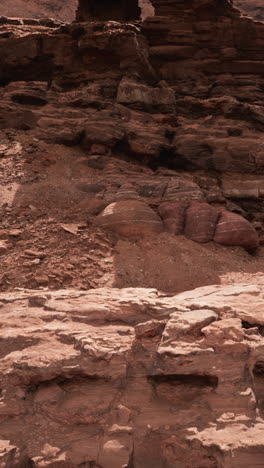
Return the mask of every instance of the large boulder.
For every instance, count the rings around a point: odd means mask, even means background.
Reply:
[[[111,231],[121,236],[130,237],[139,237],[156,234],[163,231],[163,224],[160,218],[148,205],[141,201],[133,200],[127,200],[125,201],[120,201],[112,203],[106,207],[100,215],[96,218],[95,223],[98,226]]]
[[[212,241],[214,234],[219,213],[217,209],[213,207],[206,203],[194,202],[189,206],[186,213],[185,228],[185,236],[194,241],[203,243]]]
[[[222,213],[217,225],[214,237],[214,241],[220,244],[228,246],[239,246],[243,247],[248,250],[252,250],[258,247],[258,236],[256,231],[252,225],[244,218],[238,214],[225,211]]]
[[[159,207],[159,213],[164,222],[165,227],[169,232],[173,234],[178,235],[182,234],[184,229],[185,216],[186,204],[183,202],[177,201],[175,202],[166,202],[162,203]]]

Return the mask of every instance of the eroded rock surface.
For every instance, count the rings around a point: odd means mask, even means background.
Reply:
[[[56,291],[19,291],[0,295],[1,307],[0,375],[1,387],[1,467],[80,467],[121,468],[125,466],[136,468],[181,466],[185,468],[259,466],[263,456],[263,352],[264,296],[261,288],[251,285],[207,287],[169,297],[153,289],[100,289],[88,292],[72,290]]]
[[[76,23],[62,24],[56,20],[0,18],[0,108],[0,189],[1,203],[0,256],[1,262],[0,285],[0,468],[239,468],[258,468],[263,462],[264,441],[263,406],[264,345],[263,246],[264,241],[263,64],[264,24],[241,15],[228,0],[153,1],[152,7],[146,2],[98,2],[80,0]]]
[[[131,157],[155,171],[161,164],[175,171],[205,171],[217,180],[215,185],[201,180],[195,183],[201,199],[206,189],[209,193],[207,201],[212,204],[227,205],[226,199],[234,199],[240,203],[240,212],[250,221],[256,222],[260,232],[263,224],[263,191],[261,187],[263,171],[263,25],[243,16],[227,1],[217,7],[214,1],[205,3],[195,2],[169,4],[161,0],[153,2],[155,16],[147,18],[142,25],[138,22],[101,21],[100,13],[94,13],[93,21],[59,27],[51,22],[31,24],[29,19],[17,24],[4,18],[0,34],[2,98],[0,127],[5,134],[11,128],[28,132],[32,137],[50,144],[78,145],[95,161],[103,155],[96,168],[105,168],[110,155],[120,158]],[[179,182],[189,202],[195,197],[193,180],[190,184]],[[165,188],[164,201],[175,201],[176,188],[170,180],[170,187]],[[82,20],[86,20],[81,1],[78,14]],[[93,2],[83,2],[93,11]],[[116,16],[110,9],[107,19]],[[122,1],[117,10],[123,12]],[[230,180],[226,191],[226,177]],[[108,192],[114,187],[105,187]]]

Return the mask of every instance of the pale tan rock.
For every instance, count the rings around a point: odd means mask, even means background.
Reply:
[[[218,319],[218,315],[214,312],[209,310],[204,310],[200,309],[195,311],[183,313],[183,314],[175,312],[171,315],[163,334],[163,339],[165,342],[170,341],[181,338],[184,340],[184,335],[191,335],[200,334],[202,329],[206,326]]]
[[[186,292],[178,295],[181,305],[185,305],[192,308],[199,308],[203,309],[205,305],[212,308],[215,312],[219,313],[223,317],[234,317],[248,322],[251,324],[264,325],[264,316],[262,308],[263,294],[260,286],[254,285],[241,285],[218,286],[208,286],[196,289],[191,292]]]
[[[9,246],[7,241],[3,240],[0,240],[0,254],[3,254],[7,252]]]
[[[174,296],[167,296],[152,289],[102,289],[87,291],[66,290],[45,292],[48,300],[28,303],[29,299],[40,297],[39,292],[23,290],[0,294],[1,307],[0,374],[2,393],[0,408],[2,439],[0,460],[4,468],[20,468],[25,463],[34,463],[38,468],[58,466],[76,468],[84,461],[104,468],[128,466],[133,455],[135,468],[154,464],[167,467],[179,462],[185,467],[212,467],[220,457],[224,467],[231,467],[230,463],[258,466],[263,454],[262,400],[263,388],[263,336],[259,333],[250,335],[239,318],[242,308],[257,315],[256,306],[263,309],[264,297],[261,289],[253,285],[219,286],[198,289]],[[213,447],[217,447],[217,458]]]
[[[139,324],[135,326],[135,330],[136,336],[137,338],[152,337],[157,335],[161,335],[163,331],[165,326],[165,322],[163,321],[151,320],[146,322],[140,323]]]

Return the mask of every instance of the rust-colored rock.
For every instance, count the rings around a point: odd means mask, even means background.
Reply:
[[[163,225],[161,220],[159,217],[148,205],[141,201],[131,200],[121,201],[110,204],[96,219],[95,224],[104,229],[112,231],[119,235],[127,237],[138,237],[157,234],[163,230]]]
[[[247,249],[255,249],[258,245],[258,237],[256,232],[252,225],[243,217],[235,213],[223,212],[217,224],[214,239],[215,242],[225,245],[241,246]]]
[[[159,213],[164,222],[164,224],[168,231],[173,234],[178,235],[183,234],[184,229],[185,219],[186,204],[183,202],[163,202],[159,207]]]
[[[216,225],[219,215],[218,210],[206,203],[192,202],[188,208],[186,212],[185,230],[184,231],[186,236],[190,239],[197,242],[209,242],[213,239],[215,231]]]
[[[263,247],[255,248],[264,238],[263,174],[264,170],[264,24],[245,17],[227,0],[153,0],[152,7],[148,2],[79,0],[78,21],[67,25],[51,19],[0,17],[0,187],[1,243],[0,302],[0,462],[1,468],[255,468],[263,465],[263,365],[264,295]],[[12,1],[10,7],[19,6],[19,0]]]
[[[262,288],[251,285],[202,287],[176,296],[167,296],[154,289],[130,288],[121,290],[105,288],[89,291],[68,290],[39,292],[22,290],[0,295],[1,307],[0,378],[2,389],[0,459],[3,468],[46,467],[79,468],[84,465],[104,468],[121,468],[129,464],[132,458],[135,468],[155,466],[167,468],[178,465],[187,468],[245,466],[256,468],[261,465],[263,457],[263,336],[259,332],[264,322],[263,310],[264,300]],[[253,328],[244,326],[246,320]]]

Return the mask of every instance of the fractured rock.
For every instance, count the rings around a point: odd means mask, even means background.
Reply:
[[[0,463],[6,468],[57,466],[76,468],[84,465],[105,468],[123,468],[133,460],[135,468],[183,466],[187,468],[216,467],[218,460],[224,461],[223,467],[240,466],[244,458],[249,466],[260,466],[263,453],[263,406],[261,401],[263,390],[263,337],[254,327],[249,335],[239,317],[241,304],[253,315],[257,304],[263,312],[264,295],[262,290],[253,286],[222,286],[218,285],[187,292],[176,296],[169,296],[152,289],[135,288],[119,289],[104,288],[87,291],[66,290],[48,291],[43,296],[37,291],[18,290],[0,294],[1,318],[0,360],[2,397],[1,402],[1,420]],[[232,307],[232,318],[228,305]],[[217,445],[217,454],[213,449]]]

